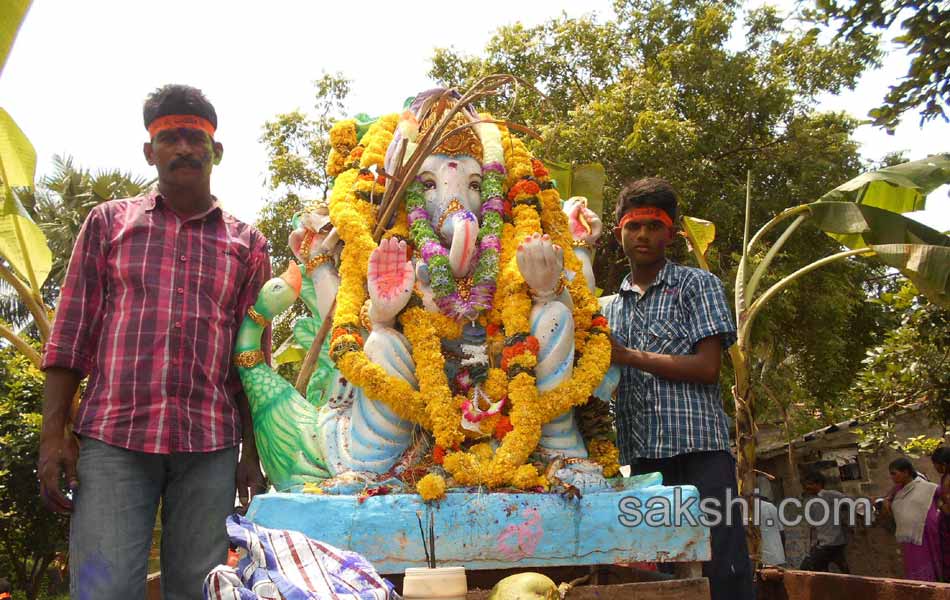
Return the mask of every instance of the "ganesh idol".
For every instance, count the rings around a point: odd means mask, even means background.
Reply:
[[[609,331],[594,294],[592,250],[602,230],[601,221],[581,197],[563,202],[547,169],[504,124],[467,106],[457,106],[458,95],[439,89],[418,94],[401,114],[386,115],[368,124],[346,119],[333,126],[328,171],[335,179],[329,201],[316,203],[298,217],[289,243],[301,265],[264,286],[254,310],[269,321],[292,303],[304,283],[313,291],[312,309],[321,320],[332,319],[328,352],[335,368],[324,387],[312,385],[305,398],[263,364],[238,365],[249,397],[264,469],[279,490],[315,483],[332,492],[391,482],[435,498],[447,488],[479,486],[543,491],[559,480],[582,488],[601,485],[616,472],[617,450],[606,436],[584,438],[575,413],[598,391],[610,363]],[[440,124],[439,143],[410,177],[400,177]],[[240,338],[253,353],[260,328],[246,322],[248,334]]]

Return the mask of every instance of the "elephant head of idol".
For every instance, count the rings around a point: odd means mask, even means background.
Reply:
[[[443,140],[424,161],[415,177],[424,188],[425,206],[432,228],[446,248],[453,275],[463,277],[471,273],[477,253],[478,234],[480,223],[483,148],[474,124],[478,117],[472,110],[462,107],[438,136]],[[419,94],[405,113],[387,153],[386,172],[394,172],[395,150],[404,137],[408,137],[411,145],[439,123],[448,112],[455,108],[455,99],[441,95],[441,88]]]

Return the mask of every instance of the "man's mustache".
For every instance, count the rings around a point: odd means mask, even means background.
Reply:
[[[204,162],[196,158],[190,157],[181,157],[174,160],[170,163],[170,170],[174,170],[183,167],[198,169],[202,168]]]

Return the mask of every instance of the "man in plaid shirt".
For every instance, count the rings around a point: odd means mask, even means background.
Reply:
[[[615,407],[615,416],[621,464],[629,464],[634,474],[661,472],[666,485],[695,485],[703,499],[716,498],[724,508],[727,488],[736,496],[735,462],[729,450],[728,422],[720,399],[719,378],[722,352],[736,341],[735,329],[720,279],[705,271],[679,265],[666,259],[666,249],[673,240],[678,198],[669,183],[654,177],[630,182],[621,191],[617,200],[615,238],[621,243],[631,269],[616,296],[603,307],[613,333],[612,362],[622,368]],[[714,600],[741,600],[753,598],[751,569],[741,515],[735,508],[731,526],[725,523],[711,528],[712,559],[703,566]]]
[[[105,202],[92,209],[82,227],[71,258],[43,362],[46,384],[38,471],[41,499],[52,511],[70,513],[71,597],[116,600],[145,597],[146,568],[157,509],[162,509],[161,571],[164,599],[199,599],[205,575],[227,557],[228,539],[224,521],[233,512],[236,488],[242,504],[263,486],[249,408],[231,357],[237,329],[271,271],[266,240],[258,231],[224,212],[210,190],[210,174],[223,155],[222,145],[214,139],[217,113],[199,89],[171,84],[154,92],[145,102],[143,116],[150,140],[144,144],[145,159],[158,170],[158,188],[142,197]],[[73,398],[83,377],[89,379],[73,422],[67,423]]]

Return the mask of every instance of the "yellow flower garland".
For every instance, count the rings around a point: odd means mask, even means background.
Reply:
[[[589,459],[602,466],[604,477],[613,477],[619,473],[619,450],[610,440],[603,438],[598,438],[590,441],[588,447]]]
[[[356,122],[352,119],[336,121],[330,131],[330,136],[331,150],[328,157],[327,173],[332,177],[335,177],[345,169],[347,157],[357,143]]]

